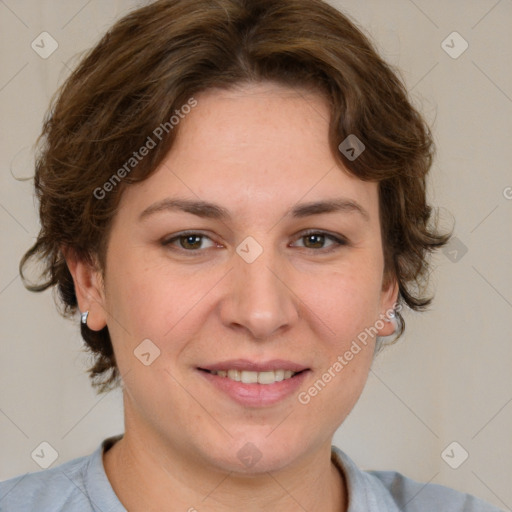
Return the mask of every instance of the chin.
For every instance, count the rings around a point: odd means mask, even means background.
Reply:
[[[263,429],[248,429],[228,440],[224,446],[217,443],[205,451],[212,464],[222,470],[241,475],[255,475],[283,470],[305,454],[309,443],[296,431],[291,435],[285,428],[278,434],[279,425],[272,433],[272,429],[267,426]]]

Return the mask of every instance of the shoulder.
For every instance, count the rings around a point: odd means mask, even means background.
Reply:
[[[62,511],[71,512],[94,512],[101,505],[101,510],[105,512],[122,510],[104,472],[102,457],[104,446],[116,438],[111,438],[106,440],[90,455],[77,458],[50,469],[18,476],[0,483],[0,512],[58,512]]]
[[[448,512],[499,512],[498,508],[474,496],[437,484],[429,484],[418,482],[406,477],[399,473],[390,471],[368,471],[367,473],[373,477],[388,490],[401,510],[405,512],[422,512],[436,507],[440,510]]]
[[[90,456],[76,459],[51,469],[25,474],[0,483],[0,511],[7,512],[15,511],[20,512],[27,512],[37,510],[41,512],[63,510],[81,510],[86,511],[91,510],[86,497],[83,493],[86,469]]]
[[[430,512],[434,510],[441,510],[445,512],[501,512],[498,508],[470,495],[436,484],[420,483],[393,471],[361,471],[350,458],[337,447],[333,447],[333,461],[339,465],[345,475],[349,494],[350,507],[348,512],[355,512],[361,510],[395,512]]]

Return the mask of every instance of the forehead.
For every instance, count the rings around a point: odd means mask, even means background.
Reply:
[[[229,90],[210,90],[196,96],[197,106],[181,120],[175,143],[157,171],[147,180],[126,190],[130,204],[142,211],[152,203],[176,196],[217,203],[240,219],[247,216],[261,219],[281,213],[298,203],[343,198],[362,204],[373,218],[377,213],[377,184],[363,181],[347,173],[332,154],[328,139],[330,116],[328,102],[320,94],[304,90],[297,90],[270,83],[239,86]]]
[[[226,90],[213,89],[205,92],[197,97],[198,106],[182,123],[175,148],[175,153],[188,153],[189,158],[205,159],[208,154],[212,158],[222,159],[223,163],[237,162],[253,169],[253,164],[261,168],[272,167],[306,158],[303,164],[308,164],[313,159],[317,160],[320,156],[328,161],[317,162],[321,165],[333,164],[328,145],[328,130],[330,115],[327,102],[321,94],[298,90],[271,83],[262,84],[249,84]]]

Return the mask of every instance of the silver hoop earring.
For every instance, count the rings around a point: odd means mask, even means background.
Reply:
[[[87,320],[89,313],[89,311],[84,311],[86,312],[81,313],[81,322],[83,325],[87,325]]]
[[[390,312],[389,310],[385,316],[384,321],[388,323],[392,322],[395,318],[396,320],[396,315],[394,310],[391,310]]]

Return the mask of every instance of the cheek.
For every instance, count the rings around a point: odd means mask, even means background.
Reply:
[[[108,284],[108,307],[114,320],[124,325],[132,337],[146,337],[158,339],[171,329],[173,325],[191,309],[191,305],[198,301],[201,294],[201,288],[196,281],[176,272],[172,273],[166,265],[151,265],[142,257],[126,259],[112,270]]]
[[[311,276],[304,280],[301,286],[300,297],[327,327],[339,335],[344,339],[348,336],[353,336],[365,328],[374,323],[379,314],[380,308],[382,277],[381,270],[374,260],[371,264],[367,262],[354,262],[346,265],[342,270],[332,271],[320,276]]]

